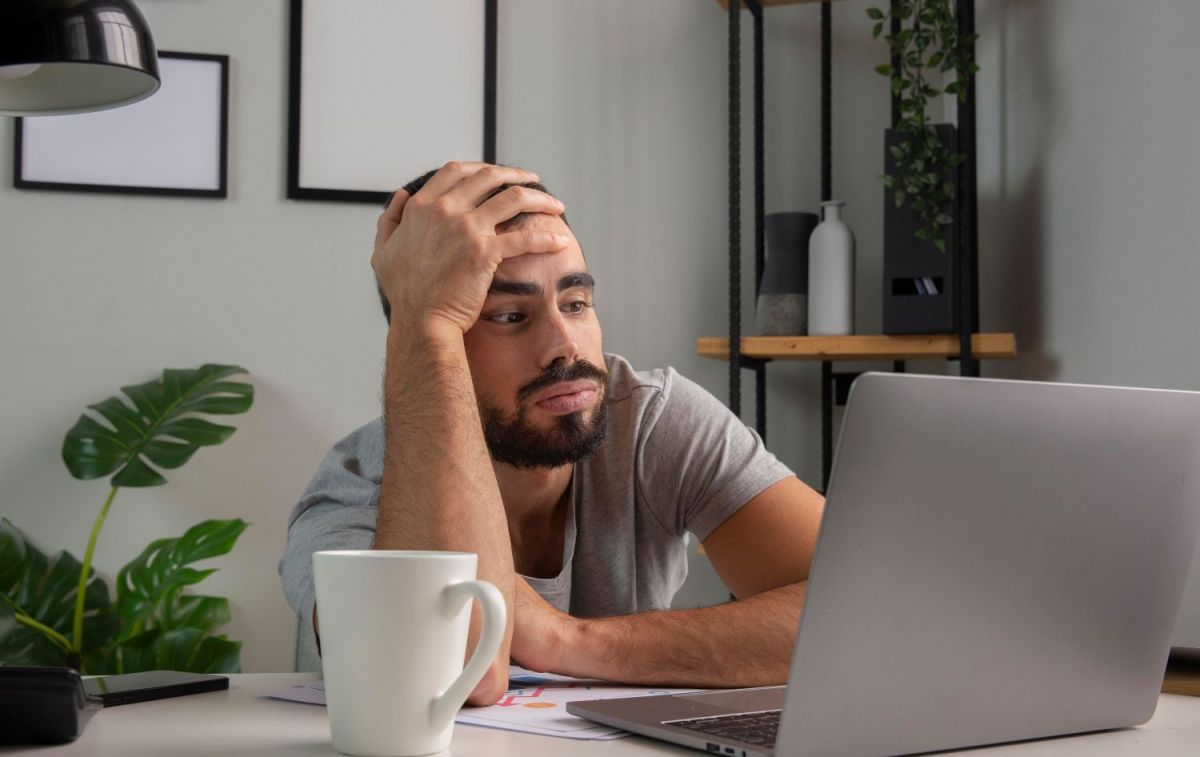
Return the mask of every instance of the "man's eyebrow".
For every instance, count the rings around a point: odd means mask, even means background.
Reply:
[[[494,278],[488,290],[488,295],[540,296],[543,292],[542,286],[533,282],[513,281]],[[594,279],[588,272],[576,272],[567,274],[560,278],[556,287],[559,292],[578,287],[594,289],[595,283]]]
[[[559,292],[569,289],[579,287],[590,289],[594,289],[595,285],[594,279],[588,272],[576,272],[564,275],[557,283],[557,288]]]
[[[488,295],[497,294],[503,294],[529,296],[533,296],[540,295],[543,291],[542,286],[531,282],[510,281],[494,278],[488,290]]]

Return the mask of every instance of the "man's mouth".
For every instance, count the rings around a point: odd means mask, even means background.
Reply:
[[[586,380],[573,381],[556,383],[535,395],[532,399],[533,403],[543,410],[556,415],[563,415],[584,410],[592,405],[599,389],[596,381]]]

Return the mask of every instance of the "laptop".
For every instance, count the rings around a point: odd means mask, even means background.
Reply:
[[[871,373],[858,377],[850,392],[786,686],[570,703],[567,712],[604,724],[712,753],[737,756],[909,754],[1133,726],[1149,721],[1155,709],[1200,525],[1200,393],[1000,380]]]

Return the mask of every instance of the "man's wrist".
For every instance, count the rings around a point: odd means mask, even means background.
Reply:
[[[411,364],[415,360],[432,360],[437,361],[447,358],[465,358],[465,346],[462,332],[456,325],[436,317],[406,321],[397,318],[393,314],[392,323],[389,327],[387,338],[387,350],[389,354],[399,357],[407,364]]]
[[[589,642],[589,626],[593,623],[589,619],[576,617],[563,613],[555,644],[558,661],[555,669],[569,675],[580,677],[589,677],[587,662],[590,656],[587,646]]]

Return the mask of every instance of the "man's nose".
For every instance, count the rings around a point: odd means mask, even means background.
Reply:
[[[574,362],[579,356],[579,349],[576,337],[570,324],[562,312],[555,309],[552,315],[543,320],[543,326],[539,335],[540,365],[544,367],[548,366],[556,360],[565,359],[568,364]]]

